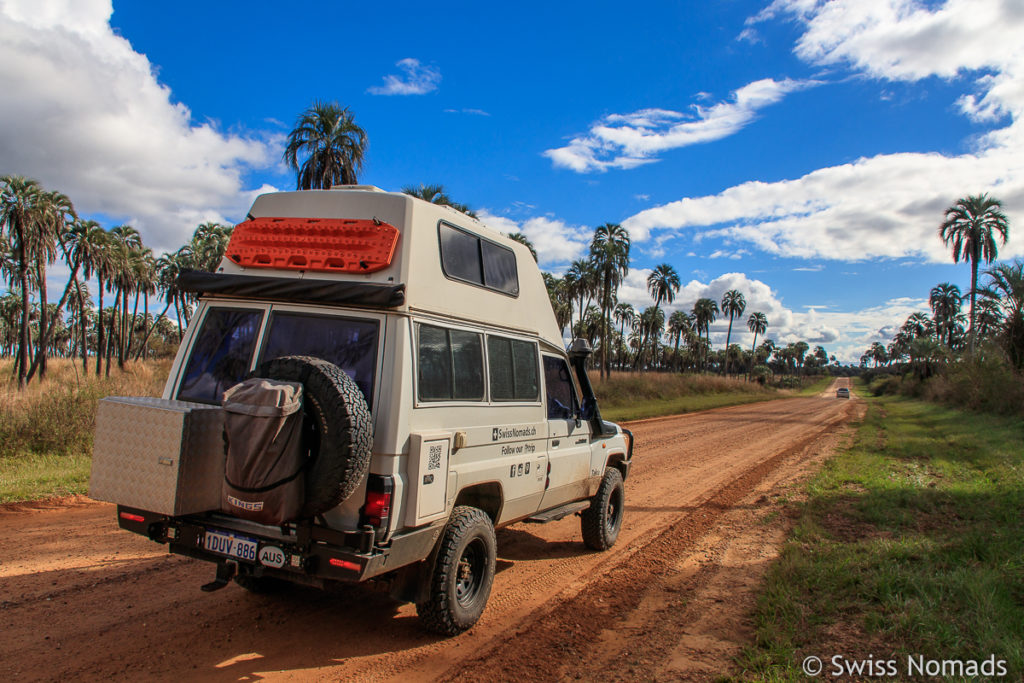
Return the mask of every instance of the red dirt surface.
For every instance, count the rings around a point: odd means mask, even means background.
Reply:
[[[518,524],[498,531],[498,572],[487,609],[477,626],[451,640],[428,635],[418,628],[414,607],[356,588],[330,594],[300,587],[272,597],[252,595],[234,585],[209,595],[198,588],[214,576],[211,564],[167,554],[164,547],[117,528],[113,505],[77,500],[0,511],[0,680],[448,680],[634,680],[707,680],[737,672],[736,657],[754,638],[750,616],[761,579],[791,525],[784,504],[834,447],[845,423],[863,413],[863,402],[834,398],[839,381],[817,397],[793,398],[631,423],[636,440],[634,465],[626,484],[626,518],[616,546],[603,554],[584,549],[576,516],[546,525]]]

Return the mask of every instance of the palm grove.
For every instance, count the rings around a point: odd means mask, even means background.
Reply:
[[[214,270],[223,254],[232,228],[212,222],[199,225],[187,245],[157,258],[131,225],[104,227],[78,216],[70,199],[22,176],[0,177],[0,271],[8,289],[0,300],[0,355],[13,358],[19,387],[45,375],[48,356],[79,356],[84,370],[109,374],[112,365],[173,350],[190,318],[194,299],[175,286],[178,274],[189,269]],[[743,292],[729,290],[719,301],[700,297],[691,306],[665,313],[680,292],[680,276],[669,263],[658,264],[645,281],[653,303],[640,310],[619,299],[619,291],[630,269],[630,238],[623,226],[609,222],[596,228],[586,257],[573,262],[561,277],[544,274],[558,324],[572,335],[588,339],[596,349],[595,360],[603,376],[615,369],[741,373],[762,381],[774,374],[804,375],[835,362],[822,347],[799,341],[780,346],[764,336],[770,323],[762,311],[748,312]],[[996,259],[998,242],[1005,242],[1008,227],[998,201],[984,195],[962,199],[948,210],[939,233],[953,249],[954,260],[970,261],[973,285],[965,298],[956,286],[945,282],[931,291],[932,317],[915,313],[887,348],[876,342],[861,361],[879,364],[906,357],[930,362],[944,353],[972,350],[977,343],[1004,349],[1018,369],[1024,365],[1023,279],[1021,262],[999,264],[981,273],[985,280],[979,287],[979,264]],[[287,140],[283,159],[296,173],[296,189],[322,189],[341,184],[356,184],[365,158],[368,137],[349,110],[334,103],[316,102],[299,116]],[[440,185],[406,186],[404,192],[476,216],[468,206],[454,201]],[[60,260],[70,273],[56,304],[47,290],[47,270]],[[717,321],[728,322],[724,347],[716,350],[711,343],[710,326]],[[744,325],[754,338],[748,349],[732,341]],[[969,321],[964,319],[962,299],[970,298]],[[537,254],[523,234],[512,236]]]
[[[876,340],[860,358],[861,366],[906,368],[918,379],[926,379],[954,362],[1005,362],[1018,372],[1024,369],[1024,260],[992,264],[998,257],[998,248],[1007,242],[1009,224],[998,199],[982,194],[964,197],[948,208],[938,231],[940,239],[951,249],[954,262],[967,262],[971,270],[971,287],[965,294],[957,285],[946,282],[937,284],[929,292],[929,312],[916,312],[909,316],[887,345]],[[982,263],[989,267],[981,271]]]

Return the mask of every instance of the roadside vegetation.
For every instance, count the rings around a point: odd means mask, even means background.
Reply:
[[[871,397],[868,412],[850,447],[829,461],[808,486],[808,499],[794,510],[799,519],[776,564],[770,569],[756,612],[757,640],[741,660],[741,667],[756,680],[804,680],[800,663],[809,655],[821,657],[828,671],[835,654],[850,660],[897,660],[900,673],[905,674],[908,654],[938,660],[983,660],[992,655],[1007,662],[1008,680],[1024,675],[1024,516],[1024,426],[1019,419],[967,413],[900,396]]]
[[[82,373],[77,361],[70,359],[51,359],[50,377],[45,384],[34,384],[19,392],[14,382],[0,383],[0,503],[85,493],[87,491],[96,409],[99,399],[109,395],[160,396],[171,363],[169,359],[129,362],[123,371],[114,372],[110,378]],[[13,360],[0,361],[0,376],[9,376]]]

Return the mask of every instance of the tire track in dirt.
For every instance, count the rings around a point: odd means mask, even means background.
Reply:
[[[533,620],[529,627],[518,631],[462,666],[460,671],[443,680],[460,681],[493,680],[497,670],[503,678],[518,680],[532,677],[545,680],[563,677],[568,662],[585,662],[591,676],[596,672],[586,660],[610,623],[636,610],[646,592],[637,588],[657,583],[660,577],[672,571],[682,555],[711,528],[721,516],[749,494],[752,489],[787,460],[801,453],[825,432],[844,421],[844,415],[839,415],[822,425],[821,430],[808,435],[795,444],[752,467],[716,491],[693,511],[681,517],[645,546],[573,597],[559,602],[555,607]]]

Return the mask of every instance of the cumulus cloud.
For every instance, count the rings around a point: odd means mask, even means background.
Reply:
[[[760,109],[780,101],[786,94],[810,85],[805,81],[785,80],[779,81],[768,78],[747,84],[733,92],[730,99],[708,106],[692,104],[688,113],[661,109],[644,109],[632,113],[608,115],[591,127],[588,133],[573,138],[566,146],[544,151],[556,167],[564,167],[580,173],[602,172],[612,168],[628,169],[656,161],[655,155],[668,150],[717,140],[733,134],[752,122]]]
[[[573,260],[586,256],[593,230],[583,226],[572,226],[559,219],[545,216],[530,218],[520,221],[482,209],[477,213],[482,223],[505,234],[522,233],[531,241],[537,251],[539,263],[542,267],[554,270],[561,270]]]
[[[768,319],[769,327],[764,337],[783,345],[803,340],[812,345],[822,345],[842,362],[855,363],[872,341],[889,341],[884,330],[896,330],[912,312],[928,310],[927,300],[902,297],[889,300],[883,305],[848,311],[828,310],[823,307],[811,306],[802,311],[795,311],[788,307],[769,285],[744,273],[726,273],[708,281],[692,280],[682,285],[672,304],[662,304],[667,316],[678,309],[690,313],[698,298],[710,298],[719,303],[727,290],[736,289],[744,294],[746,305],[743,315],[733,321],[732,342],[749,347],[754,338],[746,326],[746,319],[752,312],[763,312]],[[639,311],[654,304],[647,289],[646,280],[652,269],[631,269],[619,290],[619,300],[629,303]],[[716,349],[725,345],[728,331],[728,317],[720,317],[710,327],[710,338]]]
[[[1016,4],[999,0],[949,0],[933,9],[913,0],[777,0],[750,23],[788,15],[804,26],[794,50],[798,56],[813,65],[846,67],[880,80],[901,81],[969,76],[970,91],[956,101],[961,111],[977,122],[996,122],[1008,116],[1010,123],[983,136],[973,152],[956,156],[933,153],[883,154],[813,171],[799,178],[771,183],[750,181],[713,195],[683,199],[638,213],[623,222],[637,241],[648,237],[651,230],[691,228],[706,236],[744,242],[772,254],[845,260],[906,256],[947,263],[950,255],[936,235],[943,209],[962,195],[988,192],[1000,198],[1013,224],[1024,220],[1024,40],[1024,12]],[[1024,254],[1024,232],[1014,230],[1000,255],[1010,257]]]
[[[405,58],[395,64],[403,73],[399,75],[390,74],[385,76],[383,85],[370,87],[367,92],[376,95],[421,95],[437,90],[441,79],[441,72],[435,67],[423,65],[416,58]],[[476,113],[484,113],[477,110],[472,110]]]
[[[184,242],[200,221],[225,221],[243,215],[255,193],[274,188],[246,189],[244,178],[250,168],[270,166],[280,158],[280,140],[263,135],[227,134],[210,122],[196,123],[186,105],[173,102],[170,90],[156,79],[152,65],[123,38],[112,32],[109,22],[112,11],[110,0],[8,0],[0,5],[0,146],[1,173],[26,175],[68,195],[81,213],[105,215],[135,225],[154,249],[174,249]]]

